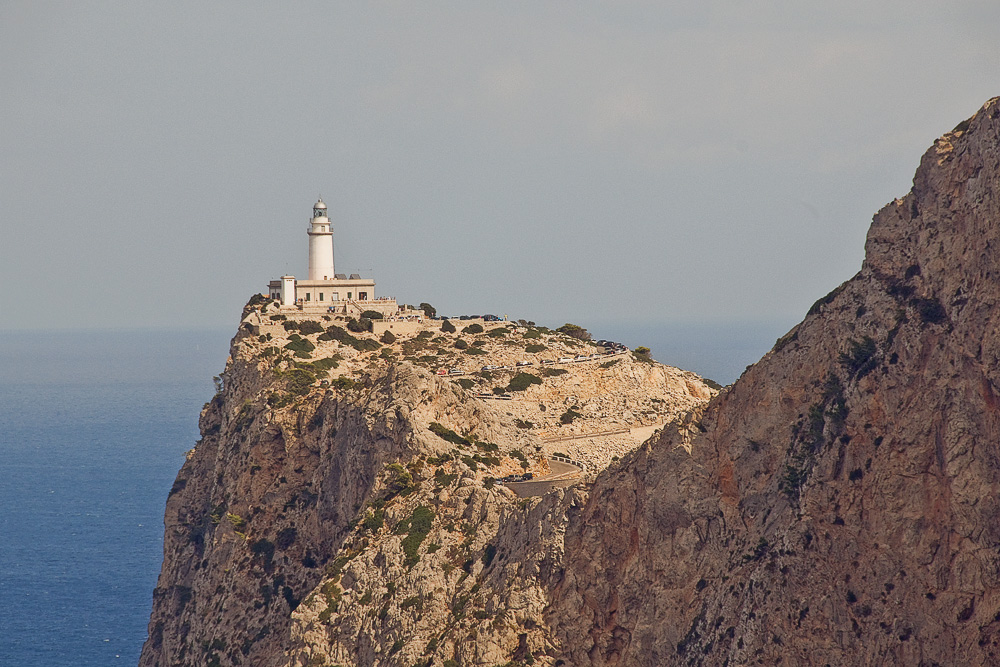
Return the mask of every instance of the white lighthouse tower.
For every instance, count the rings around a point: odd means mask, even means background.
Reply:
[[[360,317],[367,311],[377,311],[387,318],[400,318],[404,310],[400,309],[395,299],[375,296],[375,281],[371,278],[363,278],[358,274],[336,274],[334,269],[333,234],[327,212],[327,206],[320,198],[313,207],[313,213],[307,233],[309,238],[308,278],[300,280],[291,275],[284,275],[268,282],[268,294],[286,314],[294,310],[306,313],[321,314],[343,318]],[[419,317],[417,311],[405,310],[406,317]]]
[[[308,280],[331,280],[335,279],[333,248],[333,235],[327,215],[327,208],[321,197],[313,208],[313,216],[311,220],[310,227],[307,231],[309,238],[309,251]]]

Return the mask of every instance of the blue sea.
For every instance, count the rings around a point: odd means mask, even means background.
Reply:
[[[214,393],[212,378],[224,369],[231,329],[193,332],[32,332],[0,333],[0,666],[135,665],[145,638],[153,591],[162,559],[163,510],[167,494],[186,453],[198,438],[197,419],[202,406]],[[652,326],[595,329],[595,334],[634,346],[647,345],[659,361],[686,368],[727,385],[762,355],[787,328],[780,325],[733,325],[728,327]]]
[[[153,591],[161,562],[164,503],[178,469],[198,436],[197,420],[201,407],[214,393],[212,378],[224,368],[231,331],[160,332],[0,333],[0,665],[21,667],[71,665],[136,665],[145,636]]]

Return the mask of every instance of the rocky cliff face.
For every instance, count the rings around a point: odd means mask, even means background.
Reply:
[[[599,348],[544,329],[495,324],[442,333],[440,323],[398,338],[349,333],[337,322],[278,312],[275,305],[253,303],[245,311],[219,391],[201,414],[201,438],[180,472],[166,504],[164,558],[141,665],[414,665],[456,660],[461,664],[502,664],[518,656],[555,654],[543,611],[548,602],[545,584],[561,561],[567,509],[583,502],[578,492],[557,489],[544,498],[519,499],[494,479],[514,473],[545,474],[551,451],[581,446],[576,440],[549,441],[614,429],[619,455],[638,445],[627,434],[670,419],[714,394],[697,376],[623,353],[589,359]],[[598,454],[589,460],[592,472],[611,458]],[[477,395],[509,395],[513,400],[477,399]],[[541,359],[575,361],[542,365]]]
[[[1000,399],[1000,107],[994,98],[973,117],[937,141],[923,157],[910,194],[887,205],[873,219],[861,272],[815,304],[805,319],[726,392],[666,430],[596,480],[583,513],[569,521],[565,538],[565,575],[555,581],[547,616],[566,665],[866,664],[997,664],[1000,660]]]
[[[825,297],[741,379],[716,397],[697,377],[626,355],[548,366],[541,359],[589,356],[591,347],[537,328],[423,333],[380,344],[323,322],[288,321],[272,309],[247,309],[221,389],[202,414],[202,438],[181,471],[167,504],[165,557],[141,665],[456,666],[481,665],[970,664],[1000,664],[1000,328],[1000,104],[992,99],[975,116],[938,140],[923,158],[911,192],[874,216],[861,272]],[[587,460],[597,480],[520,500],[493,478],[527,470],[543,475],[559,449]],[[525,375],[479,367],[535,363]],[[667,420],[672,422],[639,447],[634,438]],[[514,401],[482,399],[510,391]]]

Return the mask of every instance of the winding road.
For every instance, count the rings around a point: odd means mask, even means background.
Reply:
[[[504,484],[520,498],[543,495],[552,489],[558,487],[568,487],[582,480],[582,468],[573,464],[549,459],[549,465],[551,472],[547,475],[523,482],[509,482]]]

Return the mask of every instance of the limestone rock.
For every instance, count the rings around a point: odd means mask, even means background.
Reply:
[[[582,517],[567,526],[565,574],[556,584],[548,615],[564,660],[572,665],[809,664],[997,664],[1000,660],[1000,524],[996,491],[1000,486],[1000,364],[1000,309],[1000,109],[996,98],[925,153],[910,193],[878,212],[869,231],[864,265],[858,274],[815,305],[806,318],[728,390],[597,479]]]

